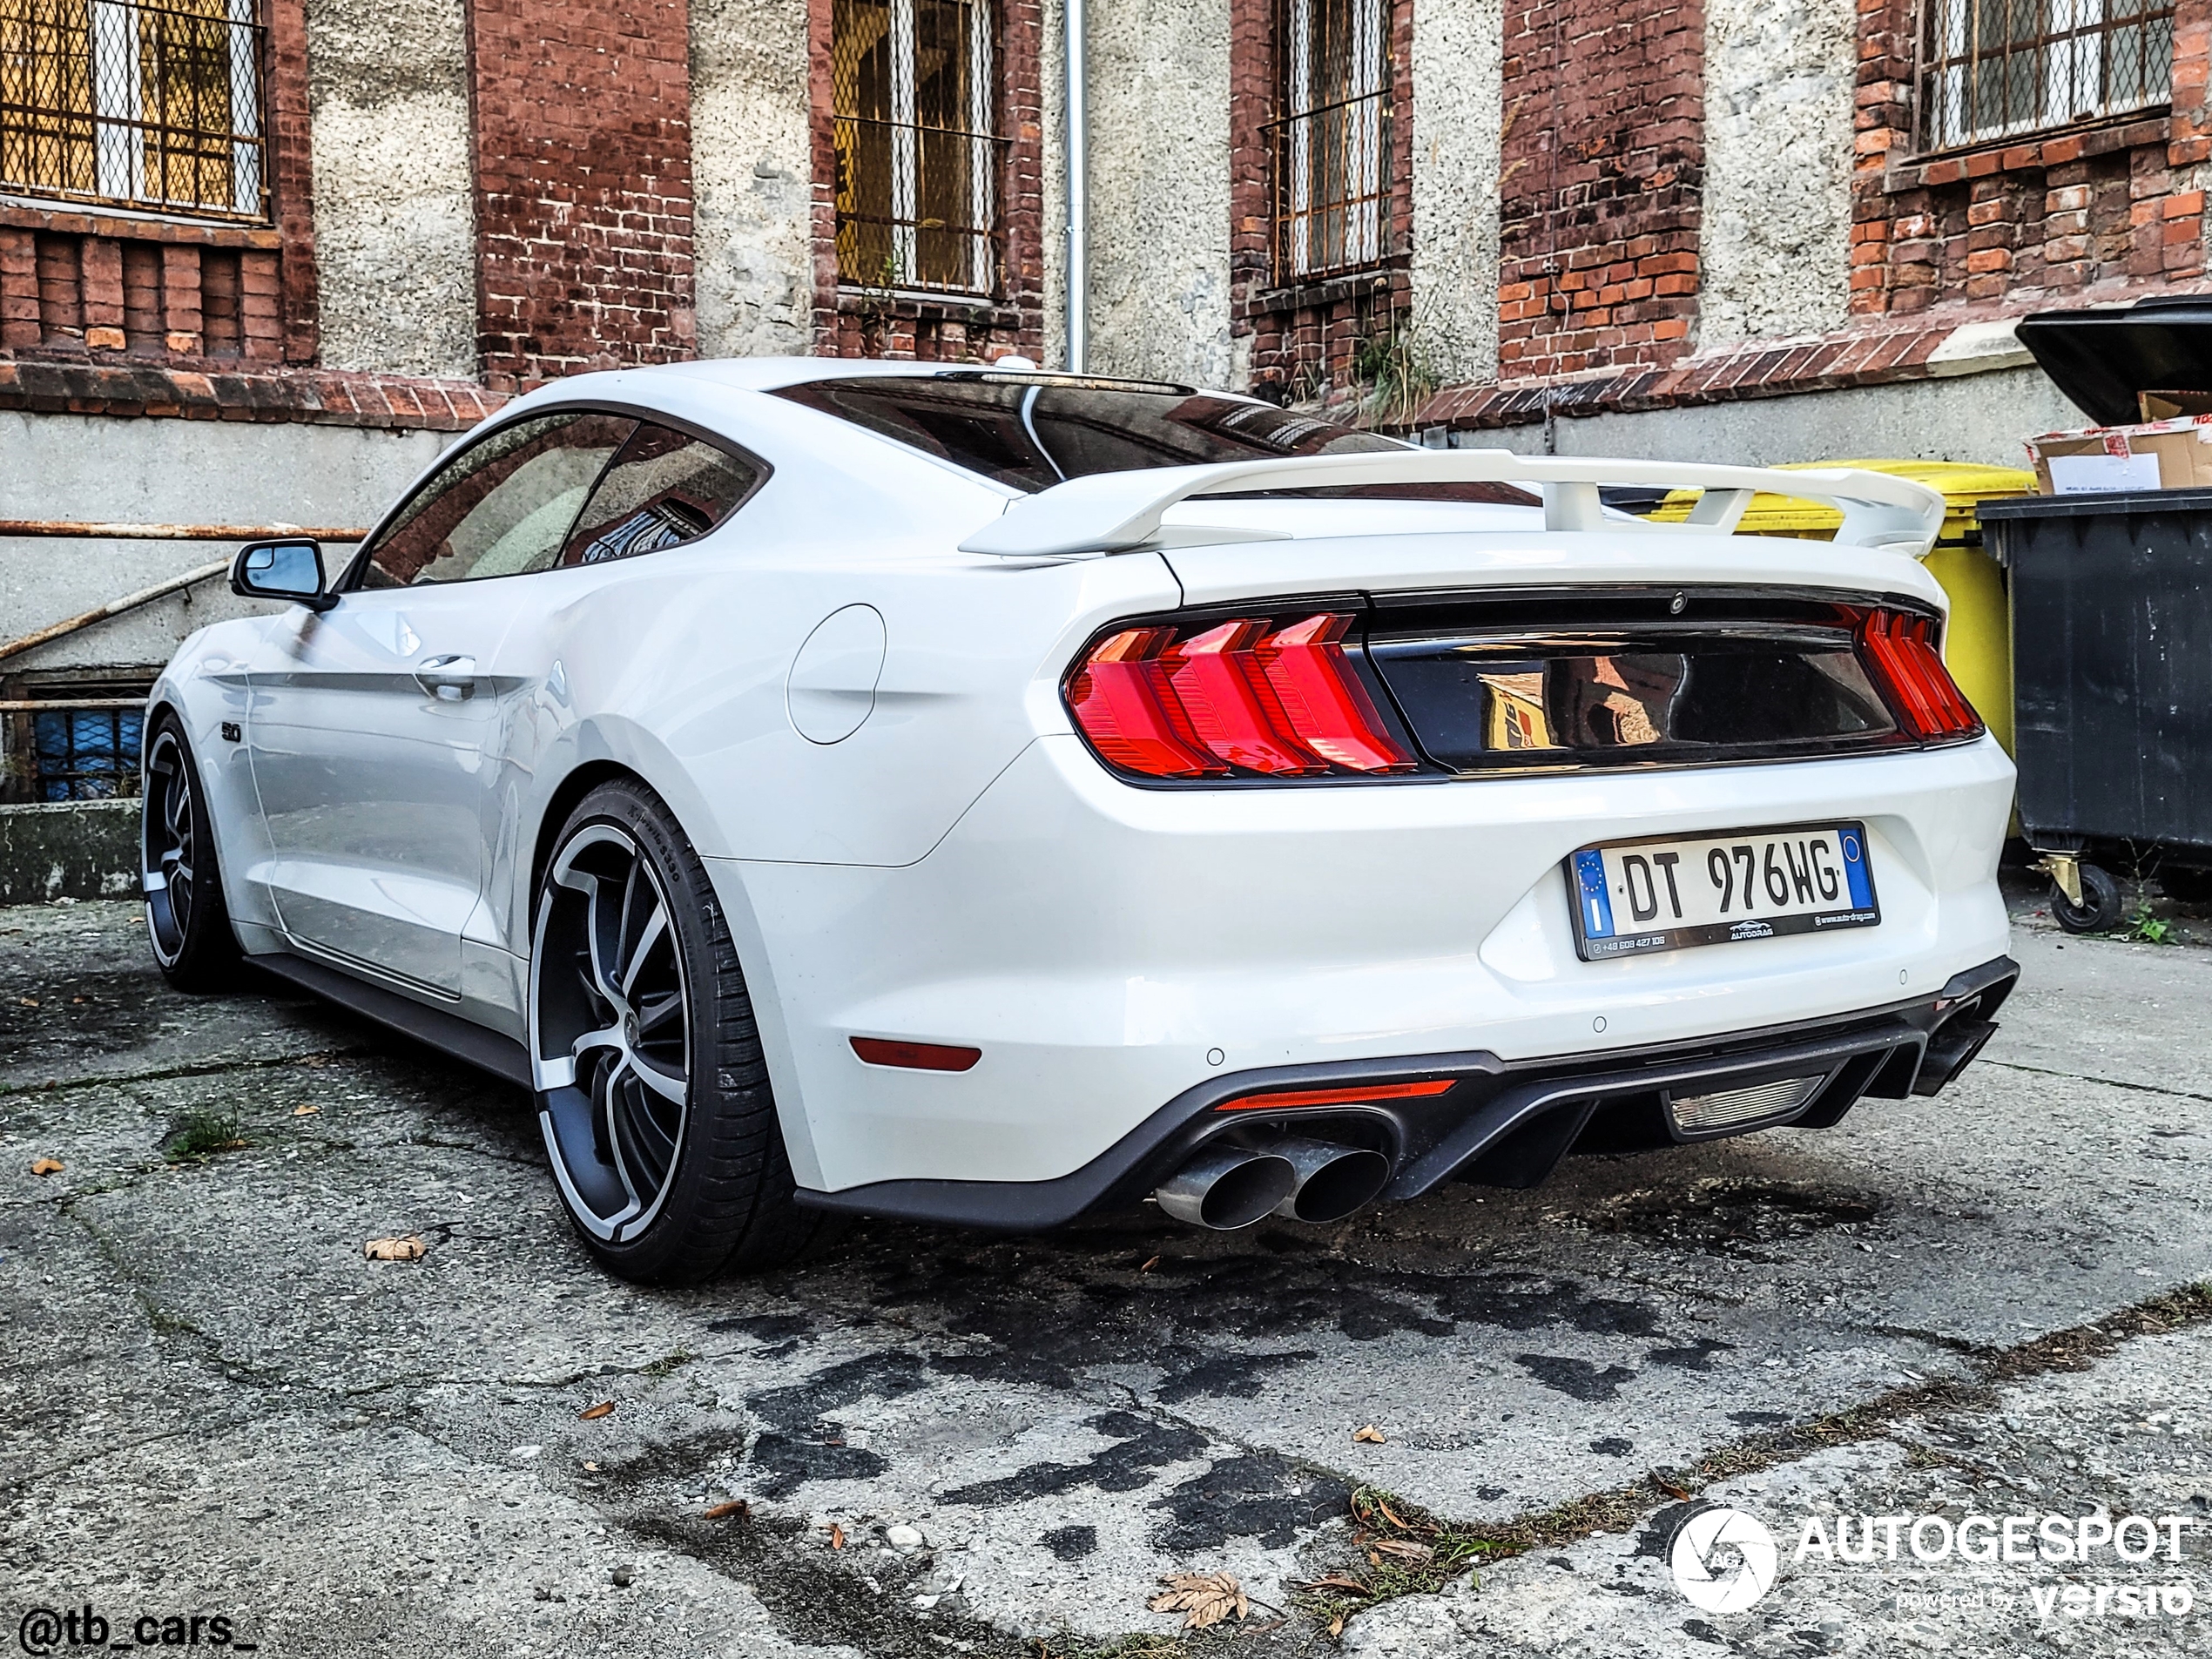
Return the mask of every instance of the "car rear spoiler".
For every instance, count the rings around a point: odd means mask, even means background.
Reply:
[[[1181,525],[1163,531],[1163,515],[1186,499],[1238,492],[1389,485],[1477,482],[1534,483],[1543,496],[1547,530],[1730,534],[1756,493],[1832,502],[1844,515],[1834,543],[1925,556],[1941,525],[1946,504],[1939,492],[1908,479],[1844,468],[1784,471],[1723,465],[1526,455],[1501,449],[1408,450],[1102,473],[1080,476],[1020,499],[961,544],[961,551],[1012,558],[1055,558],[1130,552],[1181,542],[1253,539],[1250,529],[1212,531]],[[1658,523],[1604,509],[1600,487],[1703,490],[1685,522]]]

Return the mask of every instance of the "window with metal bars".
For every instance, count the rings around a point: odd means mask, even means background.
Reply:
[[[32,716],[32,741],[38,799],[48,801],[93,799],[134,796],[138,792],[139,754],[143,725],[143,711],[64,707]]]
[[[267,219],[263,74],[266,32],[258,0],[0,0],[0,192],[204,216]]]
[[[2120,114],[2170,101],[2174,0],[1924,0],[1917,104],[1918,149],[1927,151],[1953,148]]]
[[[1278,282],[1308,280],[1373,266],[1386,254],[1392,119],[1391,0],[1277,0],[1278,116],[1266,128],[1273,164],[1275,260]]]
[[[833,15],[833,124],[836,158],[836,242],[840,280],[867,287],[988,294],[996,288],[1000,261],[998,165],[1006,140],[995,134],[993,21],[988,0],[835,0]]]

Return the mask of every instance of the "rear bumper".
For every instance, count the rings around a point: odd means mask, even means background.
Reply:
[[[2009,925],[1995,880],[2013,773],[1993,741],[1936,752],[1742,767],[1270,790],[1137,789],[1111,779],[1072,735],[1035,741],[925,858],[900,867],[707,860],[739,935],[794,1164],[803,1186],[828,1193],[913,1179],[1039,1184],[1079,1176],[1188,1091],[1274,1069],[1404,1065],[1406,1057],[1483,1053],[1505,1068],[1582,1055],[1594,1062],[1836,1019],[1919,997],[2007,949]],[[1577,959],[1562,861],[1578,846],[1629,836],[1702,833],[1831,819],[1865,822],[1882,905],[1880,926],[1593,962]],[[854,1036],[979,1049],[981,1062],[959,1074],[863,1065],[849,1045]]]
[[[1182,1093],[1083,1169],[1049,1181],[891,1180],[832,1193],[801,1189],[801,1204],[847,1212],[1014,1231],[1062,1225],[1089,1211],[1133,1205],[1211,1141],[1282,1132],[1358,1140],[1386,1150],[1394,1169],[1384,1200],[1411,1199],[1453,1177],[1517,1189],[1539,1184],[1570,1150],[1608,1150],[1719,1136],[1668,1132],[1667,1096],[1747,1089],[1784,1079],[1820,1077],[1819,1086],[1784,1117],[1749,1123],[1727,1134],[1773,1127],[1831,1128],[1861,1097],[1937,1094],[1979,1051],[2020,974],[2017,963],[2003,956],[1955,976],[1935,995],[1827,1020],[1637,1050],[1512,1063],[1484,1051],[1339,1064],[1274,1068],[1218,1076]],[[1453,1089],[1431,1099],[1224,1113],[1224,1103],[1258,1093],[1448,1080]]]

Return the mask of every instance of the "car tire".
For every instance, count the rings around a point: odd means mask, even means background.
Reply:
[[[2062,889],[2054,888],[2051,912],[2063,930],[2076,934],[2106,932],[2120,925],[2124,899],[2119,881],[2113,875],[2096,866],[2082,862],[2078,867],[2084,903],[2077,907],[2070,901]]]
[[[541,1125],[565,1209],[587,1249],[613,1274],[638,1283],[679,1284],[786,1264],[826,1249],[843,1229],[841,1217],[800,1208],[747,988],[722,908],[691,844],[664,803],[639,783],[616,780],[592,790],[563,824],[539,887],[530,970],[529,1036]]]
[[[172,713],[163,712],[151,725],[144,752],[140,844],[142,887],[149,934],[158,968],[170,984],[187,993],[208,993],[235,988],[243,956],[227,912],[204,786],[182,725]]]

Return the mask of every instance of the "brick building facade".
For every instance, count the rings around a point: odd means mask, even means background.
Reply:
[[[1427,441],[1767,461],[1875,453],[2013,461],[2020,436],[2074,418],[2009,337],[2024,311],[2206,287],[2203,188],[2212,161],[2212,0],[2153,0],[2051,17],[2075,31],[1992,78],[1961,0],[1198,0],[1166,10],[1126,0],[1089,9],[1089,364],[1097,371],[1239,387],[1427,433]],[[273,0],[146,9],[145,27],[197,30],[182,91],[154,78],[96,95],[39,70],[36,0],[0,0],[0,45],[30,78],[10,84],[0,135],[0,520],[361,526],[439,447],[520,388],[583,368],[760,352],[1066,361],[1065,15],[1058,0]],[[0,536],[2,638],[200,562],[208,543]],[[0,698],[141,683],[182,632],[232,604],[210,585],[0,665]],[[2043,89],[2020,107],[1977,104],[1997,83]]]

